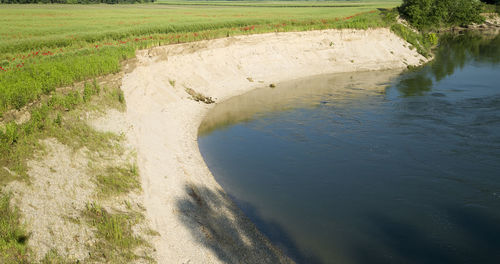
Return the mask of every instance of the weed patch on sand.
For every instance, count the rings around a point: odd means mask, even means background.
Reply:
[[[105,168],[103,172],[97,174],[98,196],[105,198],[118,195],[125,194],[131,191],[140,189],[139,175],[135,164],[134,164],[123,167],[109,167]]]
[[[96,234],[99,240],[94,246],[90,259],[93,261],[111,263],[128,263],[135,260],[142,259],[153,263],[153,258],[146,256],[139,256],[133,252],[139,246],[147,245],[146,241],[135,235],[132,229],[133,225],[137,224],[143,220],[143,216],[139,213],[131,212],[126,213],[122,212],[111,213],[96,203],[90,203],[84,212],[84,216],[87,220],[89,224],[97,230]]]
[[[20,215],[18,209],[10,204],[11,196],[8,194],[0,193],[0,263],[29,263],[28,260],[29,252],[26,243],[28,236],[25,226],[21,224]]]

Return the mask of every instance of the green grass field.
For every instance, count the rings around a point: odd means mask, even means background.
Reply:
[[[402,0],[363,0],[359,1],[347,0],[319,1],[258,1],[260,0],[252,1],[233,1],[229,0],[223,1],[203,1],[177,0],[157,0],[155,4],[178,5],[190,5],[225,6],[229,6],[264,7],[285,7],[289,8],[294,7],[352,7],[363,6],[367,7],[371,5],[376,8],[386,8],[396,6],[393,4],[400,4]]]
[[[379,27],[385,25],[379,15],[378,8],[389,8],[397,6],[401,1],[367,1],[305,1],[282,2],[249,1],[241,2],[219,1],[215,2],[197,1],[163,1],[155,4],[141,5],[2,5],[0,12],[0,109],[0,116],[10,109],[19,109],[28,103],[37,99],[43,94],[49,94],[57,88],[100,75],[116,72],[120,70],[120,61],[134,56],[135,50],[153,46],[217,38],[235,35],[282,31],[296,31],[332,28],[358,28]]]

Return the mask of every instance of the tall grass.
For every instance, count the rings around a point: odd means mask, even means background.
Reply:
[[[57,87],[68,85],[74,82],[101,75],[120,71],[120,61],[134,56],[135,50],[161,45],[224,37],[233,35],[334,28],[365,28],[387,26],[378,15],[377,6],[397,5],[395,2],[389,3],[367,2],[341,7],[297,7],[293,8],[279,7],[218,7],[188,6],[154,5],[109,7],[100,5],[92,6],[53,5],[49,6],[31,5],[15,5],[0,9],[0,98],[0,115],[11,109],[19,109],[43,95],[52,93]]]
[[[134,50],[132,46],[122,46],[110,48],[104,47],[97,52],[93,50],[87,49],[78,50],[69,54],[63,54],[54,56],[50,58],[43,58],[39,60],[27,60],[22,69],[16,70],[11,70],[0,74],[0,113],[10,108],[14,108],[19,109],[28,103],[39,98],[43,94],[48,94],[54,91],[56,87],[70,85],[75,82],[109,73],[118,72],[120,69],[120,61],[134,56]]]

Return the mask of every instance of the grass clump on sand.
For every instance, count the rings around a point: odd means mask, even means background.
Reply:
[[[98,239],[91,253],[90,260],[99,262],[114,263],[125,263],[142,258],[147,261],[152,262],[154,261],[148,257],[140,257],[133,252],[137,247],[148,244],[144,240],[134,235],[132,230],[132,226],[140,222],[143,218],[139,213],[111,213],[106,210],[97,203],[89,203],[85,211],[84,215],[90,225],[97,230],[96,234]]]
[[[101,197],[107,197],[121,194],[125,194],[133,190],[140,189],[139,174],[136,165],[130,165],[124,168],[118,167],[108,167],[101,173],[97,175],[98,192]]]
[[[11,206],[10,201],[10,195],[0,193],[0,263],[28,263],[28,250],[26,244],[26,242],[28,235],[24,227],[20,221],[20,215],[17,208]]]
[[[51,249],[46,253],[44,257],[40,262],[40,264],[73,264],[78,263],[77,261],[73,261],[68,259],[68,258],[61,255],[57,250],[53,249]]]

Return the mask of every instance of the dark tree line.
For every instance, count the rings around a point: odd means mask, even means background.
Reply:
[[[399,8],[400,13],[413,25],[422,30],[442,27],[457,26],[465,26],[474,23],[481,23],[484,18],[480,15],[483,9],[483,4],[477,0],[403,0],[403,4]],[[500,0],[482,0],[486,2],[498,3]]]
[[[145,3],[151,3],[156,1],[154,0],[0,0],[0,3],[5,4],[28,4],[41,3],[48,4],[52,3],[65,4],[97,4],[101,3],[110,4],[122,4]]]

